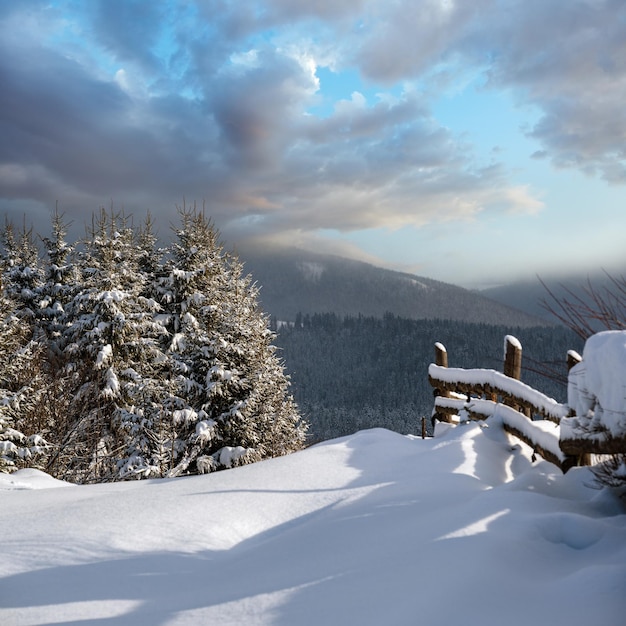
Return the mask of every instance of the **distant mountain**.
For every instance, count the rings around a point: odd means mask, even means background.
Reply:
[[[596,293],[605,294],[612,290],[617,293],[617,289],[610,276],[618,278],[625,273],[623,272],[613,274],[599,273],[580,275],[570,275],[558,278],[535,279],[482,290],[480,294],[504,305],[514,308],[552,323],[556,320],[555,316],[546,308],[546,304],[554,308],[556,304],[550,292],[558,299],[567,299],[573,302],[577,298],[592,305],[589,290],[590,284]]]
[[[388,312],[409,319],[446,319],[518,327],[550,325],[549,321],[488,298],[484,295],[449,284],[411,274],[388,270],[366,263],[337,256],[319,254],[294,248],[268,250],[250,249],[238,250],[238,256],[261,289],[260,300],[265,311],[280,320],[295,321],[297,314],[332,313],[339,315],[360,315],[382,317]]]
[[[556,322],[555,317],[550,313],[546,309],[542,304],[542,300],[549,298],[549,294],[537,278],[533,281],[528,281],[518,282],[497,287],[485,289],[478,292],[482,295],[501,304],[524,312],[535,317],[541,318],[545,321],[549,321]],[[550,283],[550,287],[555,289],[557,294],[562,294],[563,290],[557,285]]]

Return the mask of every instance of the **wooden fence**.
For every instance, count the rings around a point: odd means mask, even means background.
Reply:
[[[448,353],[441,343],[435,344],[435,362],[429,366],[429,381],[435,391],[433,421],[455,422],[462,418],[480,420],[497,415],[506,431],[532,447],[534,452],[556,465],[564,472],[574,466],[591,464],[593,454],[613,454],[626,452],[626,440],[601,440],[560,427],[570,421],[573,413],[567,405],[561,404],[537,390],[521,382],[522,346],[515,337],[507,336],[505,340],[503,373],[487,369],[465,369],[448,367]],[[582,359],[575,351],[569,351],[567,357],[568,370]]]

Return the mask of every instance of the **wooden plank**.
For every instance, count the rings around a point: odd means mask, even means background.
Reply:
[[[579,465],[578,456],[568,456],[563,460],[550,451],[546,449],[534,442],[522,432],[516,428],[506,423],[503,423],[503,427],[505,431],[521,440],[539,454],[546,460],[558,467],[565,474],[570,468]]]
[[[561,422],[561,435],[559,444],[562,451],[567,454],[626,454],[626,436],[615,437],[606,429],[599,430],[597,426],[593,424],[591,418],[576,416],[564,418]]]
[[[561,450],[566,454],[576,455],[591,454],[607,455],[620,454],[626,454],[626,438],[614,438],[607,434],[601,437],[595,436],[582,436],[574,438],[561,439],[559,443]]]
[[[438,379],[429,375],[429,384],[440,392],[436,395],[443,395],[453,391],[476,396],[484,396],[491,399],[495,397],[499,397],[503,403],[510,405],[515,404],[523,410],[538,415],[555,423],[559,423],[559,418],[546,412],[543,408],[538,406],[515,394],[510,394],[488,384],[449,382]]]

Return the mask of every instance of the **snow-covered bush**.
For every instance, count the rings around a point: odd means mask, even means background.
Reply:
[[[568,380],[568,403],[575,414],[576,427],[590,436],[602,436],[626,442],[626,331],[615,331],[600,332],[588,338],[585,345],[581,361],[570,370]],[[626,484],[626,454],[615,455],[608,463],[600,467],[596,475],[605,484]]]
[[[626,331],[605,331],[593,335],[586,341],[581,361],[570,370],[568,380],[568,404],[579,418],[587,418],[586,428],[592,431],[605,431],[614,438],[626,438]]]

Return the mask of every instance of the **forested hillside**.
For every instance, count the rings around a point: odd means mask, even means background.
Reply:
[[[294,248],[261,249],[239,251],[240,258],[245,262],[245,268],[260,287],[260,302],[265,311],[281,320],[294,321],[297,314],[332,313],[341,315],[382,317],[388,311],[408,319],[423,319],[444,318],[476,323],[498,324],[523,327],[549,325],[554,323],[492,300],[480,294],[454,285],[407,273],[393,271],[342,257],[315,253]]]
[[[280,326],[276,344],[281,348],[287,371],[292,379],[292,391],[301,411],[310,422],[310,437],[312,441],[323,440],[371,427],[385,427],[405,434],[419,432],[422,416],[430,417],[433,403],[433,391],[428,382],[427,369],[433,358],[435,341],[440,341],[448,348],[451,367],[482,367],[502,370],[503,336],[513,333],[522,343],[524,350],[522,380],[560,401],[565,401],[566,354],[568,349],[582,350],[582,342],[572,332],[562,327],[515,328],[446,320],[411,320],[388,314],[381,318],[341,316],[329,313],[299,316],[296,324]],[[563,378],[561,384],[533,370],[552,370]]]

